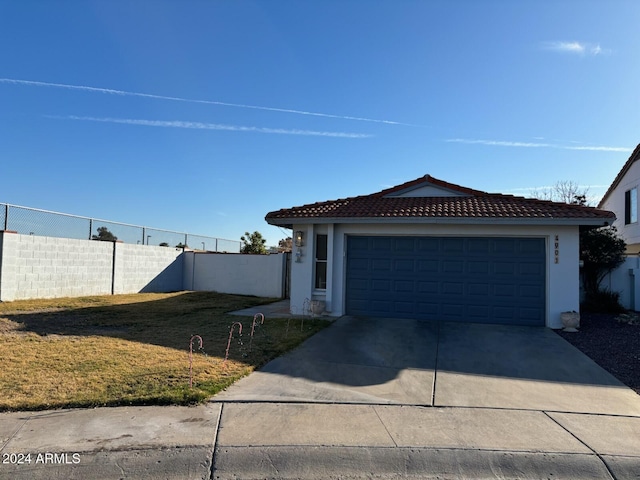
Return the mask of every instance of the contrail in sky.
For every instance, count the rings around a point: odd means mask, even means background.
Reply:
[[[315,136],[359,139],[372,137],[372,135],[355,133],[306,130],[273,128],[246,126],[207,123],[184,121],[167,121],[155,120],[100,117],[72,116],[59,116],[45,115],[46,118],[69,120],[86,121],[121,124],[157,127],[178,128],[204,130],[217,130],[243,132],[253,132],[271,134],[300,135],[305,136]]]
[[[49,87],[90,92],[123,96],[129,96],[192,103],[223,106],[239,108],[252,109],[303,115],[358,121],[416,127],[421,127],[418,125],[388,120],[331,114],[290,109],[242,104],[205,100],[151,94],[87,86],[63,84],[35,81],[5,78],[0,78],[0,83],[34,86],[39,87]]]
[[[612,146],[592,146],[586,145],[582,146],[566,145],[562,145],[547,143],[521,142],[494,140],[462,139],[464,138],[445,139],[445,141],[451,143],[476,144],[480,145],[506,147],[535,148],[549,148],[569,150],[584,151],[620,152],[629,152],[633,150],[633,148]]]

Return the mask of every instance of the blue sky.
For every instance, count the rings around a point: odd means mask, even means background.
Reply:
[[[20,1],[0,0],[0,202],[237,240],[246,231],[260,230],[273,246],[289,232],[267,225],[263,218],[268,211],[319,201],[369,193],[428,174],[475,189],[529,196],[532,191],[568,179],[588,188],[594,200],[602,195],[640,140],[640,1],[455,1],[176,1]]]

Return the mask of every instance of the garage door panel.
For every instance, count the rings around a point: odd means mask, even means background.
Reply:
[[[437,317],[439,310],[439,303],[434,300],[433,302],[425,301],[420,301],[416,302],[416,312],[421,315],[420,318],[427,318],[429,319]]]
[[[355,257],[350,258],[350,268],[353,273],[358,272],[367,272],[369,269],[369,259],[363,258],[359,258]]]
[[[497,275],[505,275],[510,277],[514,276],[517,270],[517,266],[515,262],[498,261],[494,263],[494,273]]]
[[[460,282],[442,282],[442,294],[459,295],[464,295],[464,283]]]
[[[408,280],[400,280],[394,282],[393,285],[394,292],[399,293],[414,293],[415,282]]]
[[[439,261],[435,259],[429,260],[418,259],[415,264],[416,266],[416,273],[420,274],[427,273],[438,273],[439,269]]]
[[[519,296],[527,298],[539,298],[543,297],[544,293],[543,288],[539,285],[519,285]]]
[[[526,325],[545,325],[546,242],[542,238],[386,237],[367,237],[349,236],[347,242],[346,311],[350,314],[491,323],[506,323]]]
[[[525,276],[544,276],[544,265],[536,263],[525,262],[527,263],[520,263],[518,271],[520,275]]]
[[[504,306],[494,306],[492,310],[492,315],[495,319],[500,320],[505,320],[512,321],[516,317],[517,313],[517,308],[514,306],[502,305]]]
[[[447,237],[441,239],[441,252],[449,254],[456,253],[463,254],[465,245],[464,239],[460,238],[445,238]]]
[[[355,253],[359,251],[369,251],[369,237],[350,237],[349,243],[349,247],[352,253]]]
[[[392,238],[386,237],[371,237],[371,242],[370,249],[374,251],[381,252],[379,251],[386,252],[390,252],[392,248]]]
[[[471,274],[471,275],[475,274],[480,275],[488,275],[490,272],[490,262],[486,261],[472,261],[467,261],[467,273]]]
[[[371,288],[373,291],[380,292],[391,292],[392,281],[387,279],[372,279],[370,283],[371,284]]]
[[[414,238],[410,237],[398,237],[393,240],[392,244],[394,253],[399,253],[406,252],[413,255],[415,248],[415,242]]]
[[[464,316],[465,311],[464,306],[454,303],[443,303],[441,306],[441,311],[443,320],[453,319],[457,320],[464,321],[465,315]]]
[[[511,284],[494,284],[493,287],[493,294],[498,297],[507,297],[512,298],[516,296],[516,292],[517,290],[515,285]]]
[[[490,294],[490,285],[486,283],[467,283],[467,289],[466,293],[470,296],[478,296],[485,297]]]
[[[518,246],[516,244],[511,238],[497,238],[493,240],[493,246],[492,251],[498,254],[516,254]]]
[[[536,321],[543,313],[542,308],[529,308],[523,307],[519,309],[518,315],[522,318],[528,320],[532,322]]]
[[[352,299],[356,300],[360,298],[365,298],[369,295],[370,283],[367,279],[350,279],[347,285],[347,289],[352,293],[351,296]]]
[[[373,258],[368,265],[368,269],[373,272],[391,272],[392,261],[387,258]]]
[[[434,237],[418,237],[416,244],[416,251],[420,253],[438,253],[440,248],[440,243],[438,238]]]
[[[402,314],[411,314],[414,312],[415,308],[414,302],[406,301],[408,302],[404,302],[396,301],[398,302],[394,302],[394,311],[399,313]]]
[[[467,253],[472,254],[487,254],[490,252],[490,248],[491,244],[490,239],[486,238],[469,238],[468,241],[468,246]]]
[[[415,270],[414,261],[410,258],[408,259],[397,259],[392,262],[393,266],[393,272],[408,272],[413,273]]]
[[[464,273],[464,262],[460,260],[442,260],[442,273],[447,274],[460,274]]]
[[[545,255],[546,246],[544,242],[538,241],[541,239],[521,239],[518,243],[518,250],[520,254],[531,254],[535,256],[541,255]]]
[[[374,309],[379,312],[384,316],[388,315],[393,313],[393,302],[386,300],[376,300],[369,302],[367,302],[366,307]]]
[[[438,292],[439,283],[435,281],[422,281],[418,280],[417,283],[417,293],[422,294],[437,294]]]
[[[484,322],[488,320],[490,316],[491,309],[485,305],[469,305],[467,308],[467,315],[472,321],[476,321],[481,320]]]

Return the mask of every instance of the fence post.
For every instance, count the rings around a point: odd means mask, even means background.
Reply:
[[[4,226],[3,230],[6,231],[8,230],[8,226],[9,210],[9,205],[7,204],[5,204],[5,211]]]
[[[184,241],[183,246],[184,244],[183,250],[188,244],[188,234],[185,233]]]
[[[142,227],[142,240],[141,244],[144,245],[145,245],[145,238],[146,228],[144,227]]]
[[[91,240],[92,236],[93,221],[94,220],[90,218],[89,221],[89,235],[88,239]]]

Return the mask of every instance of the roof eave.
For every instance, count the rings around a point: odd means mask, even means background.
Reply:
[[[560,225],[589,226],[609,226],[617,219],[613,216],[606,218],[561,218],[553,217],[531,218],[496,217],[312,217],[266,218],[268,224],[286,228],[293,228],[293,225],[322,224],[370,224],[374,223],[397,224],[453,224],[458,225],[462,224],[475,225],[534,225],[538,226],[547,225],[556,226]]]

